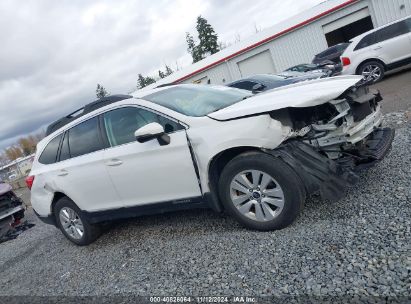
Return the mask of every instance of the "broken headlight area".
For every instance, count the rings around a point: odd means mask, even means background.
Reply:
[[[327,103],[316,106],[300,108],[287,108],[272,112],[271,117],[280,121],[292,129],[292,133],[291,138],[297,138],[314,147],[329,158],[335,160],[349,155],[353,155],[359,157],[364,154],[363,151],[369,136],[382,125],[382,115],[379,103],[382,99],[380,92],[370,92],[367,86],[354,87],[347,91],[338,98]]]
[[[319,190],[323,198],[334,200],[342,196],[347,185],[355,183],[359,178],[356,172],[361,168],[368,167],[380,160],[389,152],[395,134],[394,130],[387,128],[381,128],[382,115],[379,103],[382,99],[379,92],[370,92],[367,87],[361,85],[352,88],[336,99],[322,105],[302,108],[287,108],[271,113],[271,117],[278,120],[292,129],[292,134],[289,139],[274,151],[270,152],[281,158],[285,161],[299,173],[305,185],[308,193]]]

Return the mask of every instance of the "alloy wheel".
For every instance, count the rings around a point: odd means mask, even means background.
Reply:
[[[62,226],[66,233],[72,238],[78,240],[82,238],[84,234],[84,226],[80,218],[76,212],[72,209],[68,207],[64,207],[60,210],[59,214],[59,218]]]
[[[263,222],[269,221],[279,216],[283,209],[285,200],[283,190],[277,181],[271,176],[263,171],[255,170],[249,170],[238,173],[232,180],[230,186],[230,193],[231,201],[240,213],[249,218],[256,221]]]
[[[362,74],[367,80],[376,82],[377,81],[381,78],[382,74],[382,71],[380,67],[376,65],[371,64],[366,66],[365,66],[362,72]]]

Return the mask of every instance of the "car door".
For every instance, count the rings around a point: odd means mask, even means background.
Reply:
[[[124,205],[128,207],[160,202],[165,202],[202,196],[199,185],[188,143],[185,128],[179,123],[156,112],[135,106],[126,106],[109,111],[103,114],[104,126],[110,147],[105,152],[105,165]],[[145,125],[154,122],[160,123],[170,138],[170,143],[163,146],[155,139],[143,143],[137,142],[134,136],[134,132]]]
[[[80,209],[88,211],[96,211],[123,207],[121,201],[107,172],[104,160],[104,145],[100,133],[98,117],[94,117],[83,122],[66,131],[59,150],[58,168],[55,172],[54,181],[57,189],[59,189],[67,195],[78,205]]]
[[[382,60],[388,64],[391,64],[400,61],[409,57],[411,57],[411,42],[409,36],[409,32],[408,27],[405,21],[401,21],[383,28],[377,31],[376,44],[374,48],[378,55]]]

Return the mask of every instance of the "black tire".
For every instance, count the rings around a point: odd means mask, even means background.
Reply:
[[[95,241],[101,234],[101,229],[99,225],[89,223],[89,222],[82,212],[72,200],[67,197],[61,197],[57,202],[54,208],[54,214],[56,221],[57,225],[62,232],[69,240],[77,245],[82,246],[88,245]],[[83,224],[84,232],[81,238],[76,239],[69,235],[63,227],[62,223],[59,216],[61,208],[62,209],[66,207],[75,211],[78,216]]]
[[[219,179],[219,192],[220,198],[226,210],[239,222],[247,228],[264,231],[276,230],[284,228],[291,224],[296,218],[302,209],[306,194],[305,189],[299,177],[293,169],[280,159],[260,152],[249,152],[240,155],[234,158],[225,166]],[[232,201],[230,187],[232,181],[237,174],[249,170],[259,170],[271,176],[280,186],[284,195],[284,205],[282,211],[274,219],[261,222],[246,216],[237,209]]]
[[[372,83],[376,83],[380,81],[384,78],[385,74],[385,69],[384,65],[377,61],[370,61],[361,65],[359,69],[358,70],[358,75],[362,75],[365,77],[364,73],[368,70],[366,69],[372,70],[372,67],[378,67],[378,68],[380,71],[379,77],[378,78],[372,77]]]

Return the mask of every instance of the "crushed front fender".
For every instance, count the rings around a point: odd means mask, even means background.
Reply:
[[[359,179],[357,172],[361,169],[369,167],[382,160],[390,151],[395,135],[395,130],[388,128],[382,129],[375,129],[364,141],[361,149],[355,151],[356,155],[352,154],[336,160],[332,160],[319,152],[312,146],[306,143],[300,141],[294,140],[284,143],[274,150],[268,150],[267,152],[272,155],[280,158],[296,171],[303,183],[308,194],[312,193],[319,190],[322,198],[334,201],[343,197],[347,186],[355,184]]]
[[[319,191],[322,198],[334,201],[338,200],[344,196],[346,187],[356,183],[359,178],[357,174],[334,161],[319,153],[311,146],[305,143],[297,141],[290,141],[273,150],[267,151],[270,154],[281,159],[294,169],[300,177],[308,194]]]

